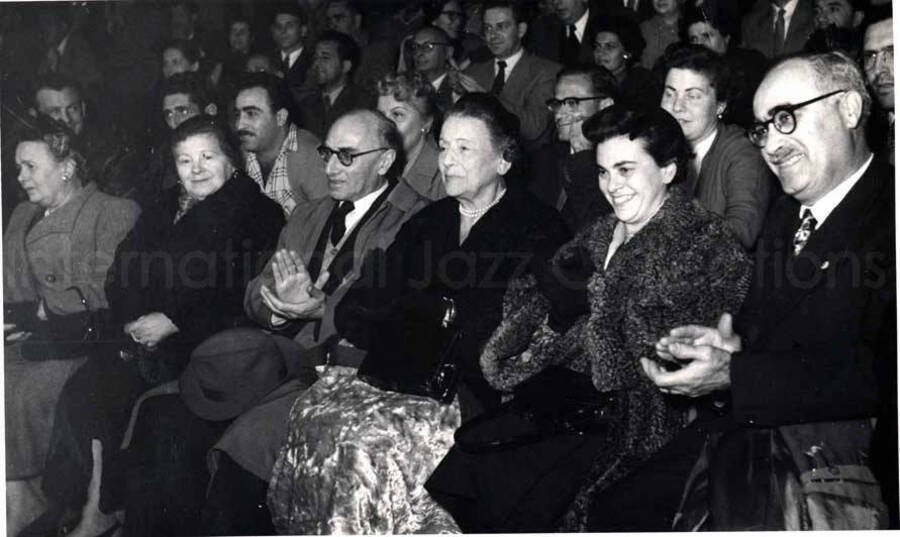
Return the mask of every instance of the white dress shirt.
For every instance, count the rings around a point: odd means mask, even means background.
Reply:
[[[800,211],[801,216],[807,208],[811,211],[816,221],[816,227],[820,228],[828,217],[846,196],[853,187],[860,179],[868,168],[873,160],[874,155],[872,154],[859,169],[826,194],[811,206],[801,206]]]

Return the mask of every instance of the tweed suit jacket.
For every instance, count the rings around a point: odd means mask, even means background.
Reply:
[[[109,307],[104,287],[108,270],[112,264],[117,247],[134,225],[140,212],[138,205],[132,201],[114,197],[99,191],[94,183],[89,183],[74,198],[58,209],[30,226],[33,221],[44,209],[36,204],[26,201],[16,207],[4,232],[3,249],[4,300],[8,302],[25,302],[42,300],[49,311],[61,315],[83,312],[84,308],[76,291],[66,289],[76,286],[86,300],[89,308],[93,310]]]
[[[553,98],[556,75],[562,67],[558,64],[537,56],[526,50],[511,72],[507,73],[506,82],[498,98],[508,111],[518,116],[520,123],[520,134],[526,147],[536,147],[549,140],[552,129],[552,116],[546,106],[546,100]],[[476,80],[482,88],[489,90],[493,83],[495,61],[491,60],[473,64],[464,71]]]
[[[310,132],[299,127],[297,132],[298,144],[298,149],[287,153],[287,165],[288,179],[296,202],[300,203],[324,198],[328,196],[328,186],[324,163],[316,151],[320,143],[320,139]]]
[[[248,284],[244,300],[244,309],[248,316],[267,329],[280,330],[300,322],[300,329],[294,339],[304,347],[310,348],[324,341],[336,332],[334,325],[334,308],[358,276],[363,260],[370,251],[380,248],[386,248],[393,242],[394,236],[405,221],[427,204],[427,200],[417,194],[400,180],[386,199],[362,225],[353,244],[345,244],[342,248],[353,248],[353,268],[349,277],[345,278],[332,294],[326,298],[324,318],[316,322],[291,321],[286,325],[276,326],[272,324],[272,311],[263,303],[260,291],[262,284],[273,290],[274,278],[270,263],[266,263],[262,272]],[[297,252],[305,264],[309,264],[319,237],[324,232],[330,215],[336,203],[332,198],[328,197],[298,205],[290,217],[279,237],[277,249],[290,249]]]
[[[438,149],[430,134],[426,134],[426,139],[421,151],[407,173],[404,174],[403,180],[419,195],[431,201],[435,201],[446,196],[446,193],[437,164],[438,158]]]
[[[742,20],[741,27],[743,40],[742,47],[757,50],[770,59],[773,59],[774,31],[774,14],[772,3],[768,0],[758,0],[751,10]],[[802,51],[810,35],[814,29],[814,18],[812,0],[799,0],[790,22],[786,35],[783,55]]]
[[[704,158],[695,184],[690,186],[692,193],[704,207],[725,219],[727,225],[747,250],[752,249],[763,226],[776,180],[764,162],[759,152],[746,137],[742,129],[728,125],[720,125],[714,141]]]

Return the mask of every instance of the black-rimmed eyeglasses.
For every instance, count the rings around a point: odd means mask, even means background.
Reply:
[[[595,97],[568,97],[561,99],[548,99],[545,103],[547,107],[551,112],[555,113],[564,105],[569,108],[573,108],[577,107],[579,103],[584,101],[599,100],[607,98],[606,96],[597,96]]]
[[[336,155],[340,163],[345,166],[349,166],[353,164],[354,159],[361,156],[379,151],[384,151],[390,149],[386,147],[377,148],[365,151],[354,153],[352,153],[350,149],[345,148],[337,149],[333,149],[325,145],[320,145],[317,149],[318,154],[327,165],[333,155]]]
[[[434,42],[426,42],[422,43],[412,42],[410,44],[410,48],[413,53],[421,51],[424,52],[429,52],[434,51],[435,47],[444,46],[450,46],[450,43]]]
[[[797,126],[797,122],[794,112],[801,108],[848,90],[843,89],[831,92],[797,104],[780,106],[773,109],[771,118],[765,121],[754,123],[747,131],[747,136],[754,145],[760,148],[766,146],[769,124],[771,123],[778,132],[782,134],[789,134],[793,133]]]

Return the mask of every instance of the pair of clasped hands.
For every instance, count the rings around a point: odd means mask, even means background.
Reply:
[[[272,257],[271,266],[274,282],[273,289],[264,283],[261,287],[260,292],[264,305],[269,308],[276,317],[282,320],[313,319],[321,319],[324,313],[326,296],[322,289],[330,276],[327,270],[323,270],[314,282],[305,265],[298,254],[294,250],[280,249]]]
[[[640,362],[644,371],[662,392],[690,397],[700,397],[719,390],[726,389],[730,386],[730,366],[731,354],[741,350],[741,337],[733,331],[731,314],[725,313],[720,318],[716,328],[694,325],[681,326],[671,330],[668,336],[662,337],[655,345],[656,354],[660,360],[641,358]],[[672,370],[666,367],[666,363],[676,364],[679,368]]]

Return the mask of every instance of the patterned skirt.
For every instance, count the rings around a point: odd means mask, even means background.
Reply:
[[[459,529],[450,515],[435,502],[424,489],[424,483],[454,442],[453,435],[460,422],[459,403],[445,405],[428,398],[384,391],[359,380],[354,369],[333,367],[295,401],[291,411],[288,434],[278,454],[269,486],[268,502],[275,526],[280,533],[313,534],[458,533]]]

